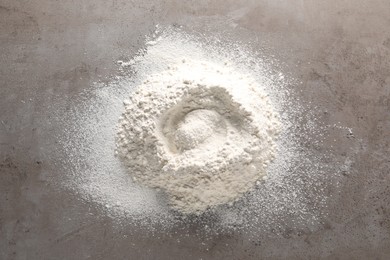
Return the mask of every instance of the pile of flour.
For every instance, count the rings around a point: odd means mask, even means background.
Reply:
[[[200,213],[211,207],[235,201],[252,188],[266,175],[267,167],[275,156],[276,146],[275,141],[280,129],[280,123],[268,97],[253,77],[238,72],[227,63],[215,63],[190,59],[186,59],[176,63],[157,73],[148,76],[124,102],[125,111],[120,118],[116,152],[126,166],[134,181],[147,186],[165,191],[173,208],[183,213]]]
[[[46,138],[39,141],[45,144],[46,161],[55,162],[53,184],[85,201],[100,214],[111,216],[120,227],[137,226],[149,231],[178,229],[191,230],[192,223],[207,233],[229,232],[234,229],[251,234],[259,240],[260,234],[279,232],[286,230],[315,230],[321,224],[329,197],[329,190],[337,180],[338,166],[325,145],[326,129],[317,118],[319,110],[307,105],[291,75],[282,74],[282,62],[270,57],[266,52],[257,53],[258,47],[235,41],[236,37],[243,39],[235,29],[231,39],[223,34],[217,38],[193,35],[175,27],[159,29],[148,39],[138,53],[130,53],[117,60],[118,68],[114,76],[95,83],[68,99],[59,97],[43,118],[48,132],[55,125],[59,129],[54,139]],[[165,205],[167,197],[174,208],[181,212],[198,213],[209,207],[224,203],[199,217],[173,212]],[[163,196],[157,189],[161,189],[167,196]],[[121,115],[120,123],[118,135],[118,119]],[[267,172],[267,180],[261,182]],[[116,148],[118,156],[113,155]],[[125,99],[125,110],[122,103]]]

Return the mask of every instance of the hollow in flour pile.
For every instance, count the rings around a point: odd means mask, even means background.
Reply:
[[[128,100],[124,100],[125,110],[120,119],[117,140],[117,152],[135,181],[150,187],[160,189],[166,192],[172,207],[183,213],[200,213],[213,206],[232,202],[254,187],[258,181],[265,177],[268,164],[274,159],[276,147],[275,140],[279,132],[280,123],[269,99],[251,76],[239,73],[226,63],[222,65],[214,63],[190,59],[181,61],[169,67],[164,71],[149,76],[137,88]]]

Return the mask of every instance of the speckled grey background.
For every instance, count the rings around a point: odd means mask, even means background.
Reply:
[[[316,0],[188,1],[170,0],[146,1],[112,0],[108,1],[0,0],[0,259],[324,259],[390,259],[390,2],[386,0],[337,0],[324,1]],[[353,137],[330,133],[329,139],[332,143],[333,152],[343,162],[351,151],[356,156],[343,175],[340,188],[333,189],[328,209],[330,213],[316,231],[286,230],[280,234],[264,234],[254,241],[239,233],[215,236],[206,241],[190,236],[178,240],[174,234],[154,236],[129,227],[115,228],[112,219],[96,212],[91,215],[91,208],[71,194],[66,194],[54,188],[45,177],[52,164],[42,157],[43,142],[56,132],[56,125],[42,127],[45,122],[46,110],[59,99],[68,100],[95,81],[110,75],[117,69],[115,61],[130,57],[144,45],[145,36],[153,32],[155,24],[180,25],[194,29],[204,26],[223,28],[220,21],[228,21],[229,31],[243,31],[258,39],[257,44],[270,46],[292,75],[302,82],[297,87],[305,100],[315,102],[325,124],[333,124],[338,122],[353,129]]]

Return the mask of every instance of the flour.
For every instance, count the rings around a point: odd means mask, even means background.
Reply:
[[[223,45],[203,35],[198,37],[174,28],[165,28],[146,41],[145,48],[117,62],[118,68],[108,80],[97,82],[69,99],[59,98],[48,111],[51,121],[46,127],[57,125],[59,129],[54,140],[45,139],[47,160],[55,162],[53,183],[86,202],[89,207],[98,209],[99,214],[111,216],[122,231],[125,226],[137,226],[147,231],[181,229],[184,236],[190,225],[209,233],[230,232],[233,228],[257,237],[268,232],[281,232],[285,229],[302,230],[314,230],[320,225],[329,194],[329,187],[333,186],[337,170],[337,165],[324,145],[325,130],[317,120],[318,111],[305,105],[295,83],[276,66],[282,63],[255,52],[248,45],[223,37]],[[188,213],[200,213],[210,206],[203,215],[177,214],[177,211]],[[118,136],[118,118],[122,115],[120,127]],[[177,210],[172,211],[167,202]],[[115,148],[119,156],[114,156]]]
[[[116,150],[135,180],[150,187],[162,189],[168,194],[171,206],[184,213],[202,212],[210,207],[234,201],[253,187],[257,181],[266,175],[267,166],[274,156],[275,150],[275,139],[279,131],[279,120],[271,105],[268,97],[262,92],[254,79],[248,75],[238,73],[228,65],[191,60],[187,60],[171,66],[165,71],[149,76],[125,102],[125,111],[120,119]]]

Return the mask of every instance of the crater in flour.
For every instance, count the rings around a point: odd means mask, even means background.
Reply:
[[[174,131],[174,142],[177,150],[181,151],[193,149],[198,147],[200,148],[213,143],[213,140],[221,139],[225,139],[226,135],[226,125],[225,121],[221,115],[217,112],[212,110],[204,109],[195,109],[185,115],[180,122],[176,125],[176,129]]]
[[[166,112],[160,119],[162,142],[164,142],[169,150],[174,153],[180,153],[197,148],[201,152],[205,152],[210,150],[214,150],[224,144],[230,145],[228,139],[236,139],[233,135],[240,135],[241,128],[245,127],[249,130],[248,124],[243,120],[248,113],[240,108],[239,104],[235,104],[231,97],[223,87],[216,87],[198,86],[194,88],[189,88],[187,93],[182,97],[180,102]],[[191,83],[185,81],[187,85]]]

